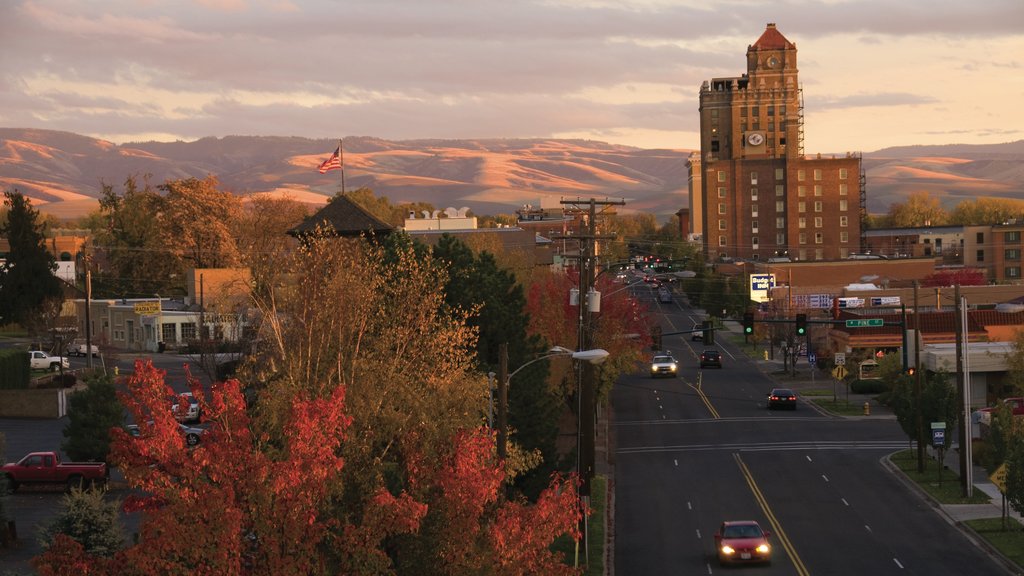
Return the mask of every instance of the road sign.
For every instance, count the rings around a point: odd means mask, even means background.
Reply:
[[[808,363],[813,365],[816,361],[816,355],[813,353],[809,353],[808,356]]]
[[[841,365],[845,365],[846,359],[845,353],[835,353],[834,360],[834,364],[838,366]]]
[[[134,303],[133,309],[136,315],[156,315],[160,313],[160,303],[156,301],[143,301]]]
[[[837,365],[832,369],[832,374],[836,379],[841,380],[845,378],[848,374],[848,370],[842,365]]]
[[[932,429],[932,445],[937,447],[944,446],[945,430],[943,429]]]
[[[878,318],[874,319],[867,319],[845,320],[845,326],[849,328],[862,327],[876,327],[884,325],[884,319]]]
[[[1006,491],[1006,478],[1007,474],[1006,463],[1003,463],[990,477],[991,482],[1004,494]]]

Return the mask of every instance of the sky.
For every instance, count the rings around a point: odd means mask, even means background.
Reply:
[[[1024,139],[1024,1],[1020,0],[591,0],[0,0],[0,127],[63,130],[116,142],[193,140],[209,136],[247,135],[322,138],[369,136],[387,139],[578,138],[646,148],[699,149],[698,92],[702,81],[746,72],[745,54],[771,21],[798,50],[798,68],[803,91],[806,153],[869,152],[900,145],[1003,143]]]

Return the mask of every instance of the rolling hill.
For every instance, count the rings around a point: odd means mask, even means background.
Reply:
[[[467,206],[476,214],[509,214],[524,204],[555,205],[562,198],[591,197],[625,199],[621,213],[653,213],[662,221],[687,204],[687,161],[690,149],[649,150],[594,141],[555,139],[411,140],[391,141],[368,137],[345,138],[345,189],[367,187],[394,202],[427,202],[439,208]],[[244,196],[260,193],[284,195],[318,206],[342,188],[341,170],[321,175],[315,168],[337,147],[337,141],[296,137],[250,136],[210,137],[191,142],[148,142],[117,144],[71,133],[29,129],[0,128],[0,188],[24,193],[40,211],[69,219],[95,209],[104,182],[118,190],[127,176],[146,177],[155,185],[174,178],[217,176],[223,188]],[[923,191],[938,197],[948,208],[965,198],[984,196],[1024,198],[1024,141],[999,145],[971,146],[962,145],[892,148],[863,155],[867,178],[867,203],[870,213],[884,212],[912,192]]]

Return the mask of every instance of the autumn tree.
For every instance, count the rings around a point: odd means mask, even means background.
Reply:
[[[376,196],[371,189],[363,187],[355,190],[344,192],[345,196],[384,222],[397,227],[403,224],[410,211],[416,213],[418,218],[424,210],[432,213],[434,209],[432,204],[422,202],[406,203],[395,205],[385,196]]]
[[[980,286],[988,284],[984,275],[979,269],[958,269],[956,270],[945,270],[933,273],[921,279],[921,287],[943,287],[959,285],[962,286]]]
[[[165,243],[159,218],[164,203],[162,197],[150,186],[147,177],[140,183],[133,175],[125,180],[122,192],[118,193],[112,185],[103,183],[99,206],[99,217],[89,220],[102,227],[93,230],[100,265],[93,276],[94,288],[97,293],[126,297],[151,296],[156,293],[170,294],[173,290],[184,292],[184,270],[180,260]]]
[[[234,223],[233,236],[236,240],[240,258],[240,263],[251,271],[254,292],[264,295],[269,287],[283,283],[287,256],[295,249],[296,243],[295,239],[288,235],[288,231],[301,223],[308,213],[305,205],[291,198],[279,198],[264,194],[252,195]]]
[[[1024,201],[1012,198],[980,197],[975,199],[963,200],[955,206],[950,216],[949,223],[956,225],[986,225],[999,224],[1010,220],[1024,218]]]
[[[45,228],[38,222],[39,216],[24,195],[16,191],[5,193],[4,205],[8,209],[6,222],[0,228],[0,236],[7,239],[10,249],[5,259],[0,265],[0,325],[18,323],[23,325],[33,322],[44,310],[44,303],[62,300],[61,282],[54,274],[57,267],[53,256],[45,247]]]
[[[169,251],[180,260],[185,268],[216,268],[233,267],[239,263],[239,253],[232,232],[241,212],[241,201],[237,195],[220,189],[216,177],[210,176],[202,180],[192,178],[167,181],[158,188],[165,193],[159,218],[159,236]]]
[[[899,228],[907,228],[927,226],[938,226],[946,224],[949,220],[949,215],[938,200],[925,192],[916,192],[909,195],[905,202],[891,204],[886,218],[888,227]]]

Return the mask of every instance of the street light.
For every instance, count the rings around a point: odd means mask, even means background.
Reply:
[[[507,343],[501,343],[499,352],[500,358],[498,385],[498,441],[497,452],[499,458],[504,459],[507,454],[507,391],[512,377],[530,365],[540,361],[554,357],[569,357],[596,365],[601,363],[610,355],[605,349],[594,349],[579,351],[575,351],[559,346],[553,347],[546,353],[525,363],[510,373],[508,372]]]

